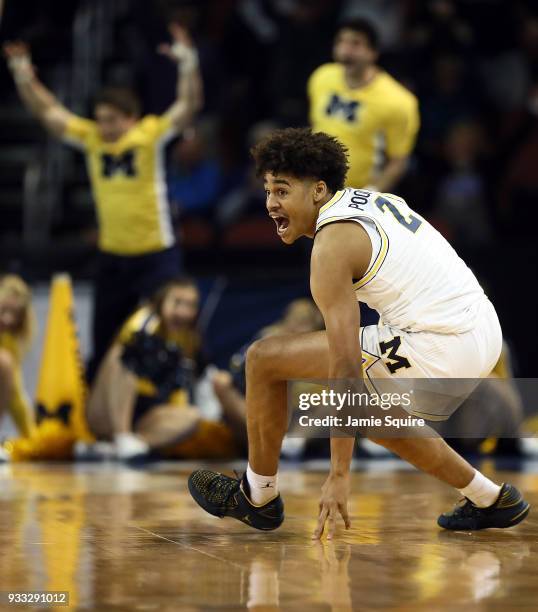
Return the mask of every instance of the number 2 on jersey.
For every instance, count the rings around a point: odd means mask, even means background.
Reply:
[[[378,208],[383,212],[385,212],[385,207],[389,210],[398,222],[414,234],[418,230],[423,221],[413,215],[409,215],[409,220],[402,215],[395,204],[382,196],[376,198],[375,202]]]

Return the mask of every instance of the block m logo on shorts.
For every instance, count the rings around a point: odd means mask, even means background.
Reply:
[[[392,375],[402,368],[410,368],[411,365],[408,359],[398,354],[398,351],[401,345],[401,339],[399,336],[395,336],[391,341],[387,342],[382,341],[378,344],[384,357],[387,352],[388,354],[385,363]]]
[[[106,153],[101,154],[102,168],[102,175],[105,177],[110,178],[117,173],[122,173],[128,177],[132,177],[136,176],[135,159],[135,150],[129,150],[117,156]]]
[[[360,105],[359,101],[348,101],[341,99],[338,94],[333,94],[326,108],[326,114],[331,116],[336,115],[341,115],[346,122],[355,122],[357,119],[357,111]]]

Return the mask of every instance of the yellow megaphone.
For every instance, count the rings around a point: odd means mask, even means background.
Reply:
[[[58,274],[53,277],[47,323],[36,396],[36,415],[37,427],[31,438],[16,440],[6,443],[6,447],[14,459],[49,458],[62,459],[71,457],[73,443],[77,440],[91,441],[92,437],[88,429],[85,417],[85,405],[87,393],[74,314],[74,301],[71,280],[68,274]]]

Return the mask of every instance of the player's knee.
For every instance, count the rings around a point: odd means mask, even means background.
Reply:
[[[273,364],[275,359],[278,358],[279,351],[273,338],[264,338],[256,341],[251,345],[247,351],[246,360],[246,366],[247,376],[252,373],[267,372],[271,370],[271,364]]]
[[[5,351],[7,350],[0,349],[0,379],[4,382],[11,382],[13,378],[15,368],[13,359],[9,352]]]

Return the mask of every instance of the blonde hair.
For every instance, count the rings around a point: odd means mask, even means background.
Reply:
[[[7,295],[15,296],[20,299],[23,305],[23,314],[20,325],[14,334],[19,343],[19,347],[22,353],[25,353],[29,348],[34,337],[36,324],[34,310],[32,304],[32,296],[30,287],[25,283],[21,277],[11,274],[0,276],[0,300]]]

